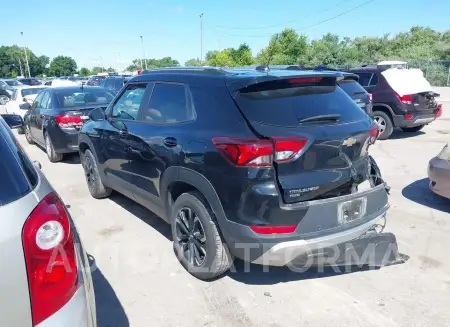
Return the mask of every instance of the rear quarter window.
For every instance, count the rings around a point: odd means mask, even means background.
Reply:
[[[365,119],[364,111],[356,110],[357,106],[343,90],[335,84],[323,84],[303,85],[297,84],[291,85],[284,81],[260,83],[242,90],[236,97],[236,101],[247,118],[253,121],[274,125],[287,126],[298,126],[300,120],[319,115],[340,114],[339,122],[349,122]]]
[[[23,170],[22,169],[21,164],[14,154],[18,149],[9,145],[7,139],[9,136],[3,121],[0,121],[0,165],[0,206],[2,206],[17,200],[23,197],[31,191],[31,187]],[[37,175],[36,180],[37,182]]]

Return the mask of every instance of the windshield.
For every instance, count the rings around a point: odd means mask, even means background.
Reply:
[[[25,88],[27,89],[22,89],[21,92],[22,97],[33,95],[35,95],[39,93],[41,91],[45,89],[46,88]]]
[[[5,80],[4,82],[10,86],[18,86],[23,84],[16,80]]]
[[[111,102],[114,97],[112,93],[106,90],[99,88],[86,89],[80,93],[81,88],[76,89],[72,90],[63,89],[55,91],[56,96],[58,99],[59,103],[62,108],[67,108],[80,106],[103,105],[107,106]]]
[[[358,94],[362,94],[366,93],[365,89],[356,81],[351,79],[347,80],[344,80],[339,82],[339,86],[350,96]]]

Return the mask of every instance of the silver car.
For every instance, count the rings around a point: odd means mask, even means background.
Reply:
[[[58,326],[71,327],[96,327],[96,314],[94,293],[88,258],[81,245],[78,233],[64,204],[42,173],[37,163],[32,163],[18,143],[8,125],[12,128],[22,127],[23,121],[19,115],[5,114],[0,119],[0,289],[0,316],[1,326],[28,327],[54,327]]]

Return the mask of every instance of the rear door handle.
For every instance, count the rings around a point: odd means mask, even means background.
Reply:
[[[177,146],[177,140],[175,138],[171,137],[168,137],[164,139],[164,144],[168,147],[173,147]]]

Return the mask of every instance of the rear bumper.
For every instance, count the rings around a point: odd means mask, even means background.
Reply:
[[[430,180],[429,186],[431,191],[443,197],[450,198],[450,161],[437,158],[434,158],[429,161],[428,170],[428,176]]]
[[[298,257],[311,251],[328,247],[355,239],[362,235],[380,219],[384,217],[389,207],[387,193],[384,184],[363,192],[323,200],[307,201],[290,205],[282,205],[281,209],[292,215],[297,215],[302,217],[294,233],[278,235],[263,235],[254,233],[248,226],[225,219],[221,219],[219,223],[224,238],[232,254],[242,260],[259,264],[282,266]],[[340,223],[338,217],[338,208],[341,203],[363,197],[367,198],[367,206],[366,215],[359,219],[345,224]]]
[[[393,118],[394,126],[397,127],[412,127],[429,124],[429,123],[433,122],[436,118],[437,117],[433,114],[417,114],[419,115],[414,114],[413,118],[408,120],[402,115],[394,115]]]
[[[56,153],[69,153],[78,152],[78,130],[71,131],[67,131],[67,132],[55,126],[48,131],[54,147]]]

